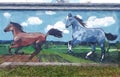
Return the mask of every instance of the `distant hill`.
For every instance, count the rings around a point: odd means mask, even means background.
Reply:
[[[57,41],[47,41],[47,43],[52,43],[58,45],[63,45],[67,44],[67,42]]]
[[[0,40],[0,44],[9,44],[13,42],[13,40]],[[47,43],[60,44],[64,44],[68,42],[55,41],[46,41]]]
[[[0,44],[9,44],[14,41],[12,40],[0,40]]]

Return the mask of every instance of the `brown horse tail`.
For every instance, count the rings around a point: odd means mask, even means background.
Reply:
[[[51,29],[47,32],[46,37],[49,35],[50,35],[60,38],[62,37],[62,31],[61,31],[57,29],[51,28],[53,29]]]

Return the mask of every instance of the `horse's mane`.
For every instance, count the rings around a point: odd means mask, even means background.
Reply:
[[[77,20],[78,20],[78,21],[84,28],[86,26],[86,22],[85,24],[82,19],[81,19],[76,16],[73,17]]]
[[[14,22],[10,22],[10,24],[13,24],[13,26],[20,30],[21,32],[25,32],[23,30],[23,27],[19,24]]]

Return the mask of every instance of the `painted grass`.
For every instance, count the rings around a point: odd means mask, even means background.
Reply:
[[[45,50],[54,50],[52,51],[53,53],[56,49],[57,51],[56,52],[67,52],[67,46],[65,45],[54,45]],[[91,50],[91,47],[89,46],[76,46],[77,47],[73,48],[73,51],[77,53],[78,52],[87,52]],[[8,54],[8,52],[9,44],[0,44],[0,54]],[[28,46],[23,48],[19,51],[22,51],[26,53],[26,54],[30,54],[35,50],[31,47],[33,46]],[[111,47],[110,52],[112,52],[117,51],[116,47]],[[102,52],[99,50],[101,50],[97,45],[96,50],[96,52],[98,53]],[[15,49],[12,49],[13,53]],[[45,49],[45,47],[42,48]],[[43,51],[43,50],[42,49],[42,51]]]
[[[5,55],[3,54],[8,54],[8,49],[9,45],[7,44],[0,44],[0,54]]]
[[[93,62],[92,61],[83,59],[81,58],[76,57],[66,53],[67,51],[67,49],[58,49],[54,48],[56,49],[52,48],[51,49],[47,50],[49,49],[43,49],[42,52],[37,56],[40,57],[42,55],[47,55],[45,56],[49,55],[56,55],[61,57],[62,58],[63,58],[68,61],[72,63],[87,62],[85,63],[89,62]],[[50,58],[49,56],[49,58],[45,57],[44,57],[43,62],[48,62],[50,60],[46,60]],[[58,62],[60,61],[56,61],[54,62]],[[53,56],[51,56],[51,57],[52,57]]]
[[[84,62],[82,63],[86,62],[84,63],[90,63],[94,61],[87,60],[80,58],[75,57],[70,55],[62,54],[57,54],[60,56],[69,61],[73,63],[77,63]]]
[[[55,62],[62,62],[63,60],[63,63],[66,59],[67,62],[75,63],[86,62],[86,63],[91,62],[95,62],[91,60],[86,60],[85,58],[85,54],[91,50],[90,46],[76,46],[74,49],[73,47],[74,55],[73,54],[69,54],[65,53],[67,52],[67,46],[65,45],[50,45],[52,46],[47,49],[46,49],[44,46],[42,51],[41,49],[41,52],[37,55],[39,59],[43,62],[52,62],[50,61]],[[111,52],[110,56],[111,56],[113,60],[110,61],[114,62],[117,62],[117,56],[118,56],[116,51],[118,50],[114,48],[116,47],[112,47],[110,50],[110,54]],[[0,48],[0,52],[1,56],[3,54],[8,54],[8,46],[10,45],[5,44],[7,45],[0,45],[1,46]],[[24,48],[19,51],[22,51],[26,53],[24,54],[30,54],[35,50],[30,46],[26,47],[24,47]],[[101,52],[99,47],[97,47],[96,50],[97,56],[94,58],[96,58],[95,63],[96,61],[98,62],[100,55]],[[11,50],[14,52],[15,49]]]
[[[89,66],[85,67],[79,66],[19,66],[15,67],[1,68],[0,69],[0,77],[119,77],[120,75],[120,67],[103,67]],[[55,62],[59,62],[61,60],[57,59],[55,58],[57,58],[56,55],[66,60],[72,62],[76,63],[77,62],[84,62],[88,63],[93,61],[89,60],[85,60],[84,58],[77,57],[73,55],[69,54],[66,54],[67,50],[66,46],[62,45],[63,46],[54,46],[48,49],[43,48],[43,49],[40,54],[39,52],[38,58],[42,55],[46,55],[46,57],[43,57],[42,60],[44,62],[49,62],[50,59],[54,59]],[[74,48],[74,52],[77,53],[86,52],[90,51],[90,47],[87,47],[82,46]],[[27,54],[31,54],[33,52],[33,48],[30,46],[28,47],[26,47],[21,50],[22,51],[23,51]],[[117,58],[117,52],[114,51],[116,51],[114,47],[110,50],[111,56],[109,57],[113,56],[112,57],[113,60],[116,56]],[[5,48],[1,46],[0,49],[0,54],[5,54],[9,52],[7,52],[8,48],[7,48],[8,46],[7,45],[5,50]],[[100,50],[97,46],[97,52],[99,55]],[[55,55],[54,57],[51,57],[51,55]]]
[[[0,77],[119,77],[120,75],[120,67],[101,67],[89,66],[85,67],[79,66],[80,67],[76,66],[31,66],[33,67],[27,66],[17,66],[17,67],[0,69]]]

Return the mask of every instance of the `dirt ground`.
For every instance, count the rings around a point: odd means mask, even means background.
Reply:
[[[7,62],[24,62],[28,61],[28,58],[31,56],[29,55],[0,55],[0,63]],[[34,57],[31,61],[30,59],[29,62],[39,62],[38,58],[36,57]]]

